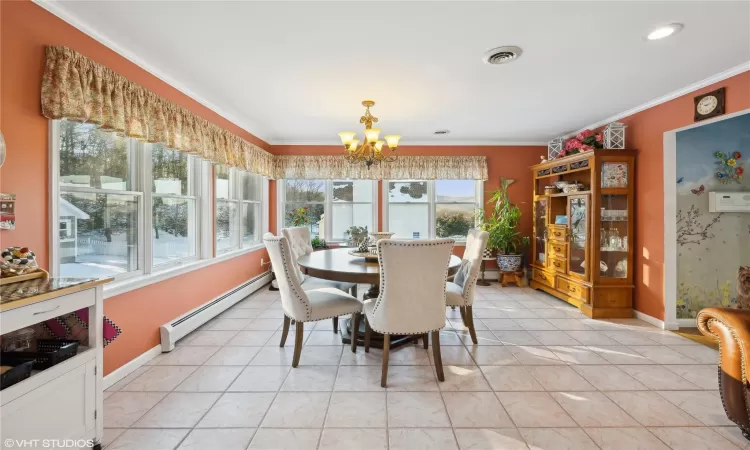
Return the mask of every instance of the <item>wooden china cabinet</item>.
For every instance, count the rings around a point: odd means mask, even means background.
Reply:
[[[593,318],[629,318],[633,316],[633,279],[634,175],[636,150],[595,150],[561,158],[532,166],[534,182],[533,207],[534,220],[532,242],[533,257],[531,287],[542,290],[576,306],[586,315]],[[545,193],[545,187],[559,181],[582,184],[586,187],[577,192]]]

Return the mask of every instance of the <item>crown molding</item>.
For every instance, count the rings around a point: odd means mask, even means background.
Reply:
[[[600,121],[596,122],[578,130],[561,136],[567,138],[573,136],[579,132],[586,129],[595,129],[612,122],[620,120],[635,114],[667,102],[690,93],[722,81],[750,70],[750,61],[748,61],[702,80],[640,105]]]
[[[270,137],[269,131],[250,119],[228,112],[189,89],[182,83],[176,80],[124,48],[110,40],[101,33],[80,20],[60,6],[61,2],[49,0],[31,0],[37,5],[59,18],[144,70],[158,78],[192,99],[255,136],[267,142]]]
[[[411,141],[411,140],[406,143],[401,142],[398,148],[414,146],[542,146],[547,147],[547,142],[541,141],[535,142],[531,141],[473,140],[439,141],[423,140]],[[270,142],[271,145],[306,146],[342,146],[341,142],[337,139],[323,140],[281,140],[277,139]]]

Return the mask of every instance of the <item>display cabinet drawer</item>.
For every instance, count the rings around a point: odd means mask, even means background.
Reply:
[[[533,270],[532,279],[540,283],[554,288],[554,282],[555,276],[551,274],[536,269]]]
[[[561,242],[549,242],[549,252],[552,257],[567,259],[567,243]]]
[[[588,302],[590,297],[589,294],[589,288],[587,287],[564,278],[558,277],[557,280],[557,284],[556,288],[561,291],[572,297],[574,297]]]
[[[562,243],[567,242],[567,227],[558,225],[550,225],[548,229],[548,237],[550,241],[556,242],[560,242]]]
[[[557,272],[560,273],[567,273],[567,261],[565,258],[551,257],[549,266]]]

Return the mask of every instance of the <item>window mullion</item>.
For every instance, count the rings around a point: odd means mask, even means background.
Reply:
[[[141,207],[143,211],[142,229],[139,233],[139,253],[143,258],[143,264],[142,268],[144,273],[149,275],[153,270],[153,240],[151,236],[151,231],[153,227],[153,191],[152,187],[153,181],[152,160],[151,156],[152,150],[152,144],[144,144],[133,139],[129,139],[136,149],[136,153],[138,157],[140,168],[137,172],[139,175],[139,188],[143,193]]]
[[[325,192],[324,215],[324,221],[325,233],[321,238],[327,241],[332,241],[332,200],[333,196],[332,191],[333,180],[325,180]]]
[[[429,235],[428,239],[435,239],[436,233],[436,210],[435,187],[435,180],[428,180],[427,183],[428,199],[429,203],[428,212],[428,219],[429,223],[428,230]]]

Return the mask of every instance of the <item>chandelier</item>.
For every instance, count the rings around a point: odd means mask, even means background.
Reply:
[[[370,107],[374,106],[375,102],[371,100],[365,100],[361,103],[366,109],[365,113],[360,119],[360,123],[365,125],[364,136],[364,140],[360,146],[360,140],[356,139],[356,132],[342,132],[338,133],[345,148],[345,159],[352,164],[359,163],[364,163],[368,169],[373,165],[377,165],[383,162],[392,162],[396,160],[397,156],[395,152],[401,137],[400,135],[388,135],[384,136],[385,141],[379,139],[380,129],[376,128],[372,128],[372,124],[379,120],[370,113]],[[383,152],[383,147],[386,143],[390,152]]]

